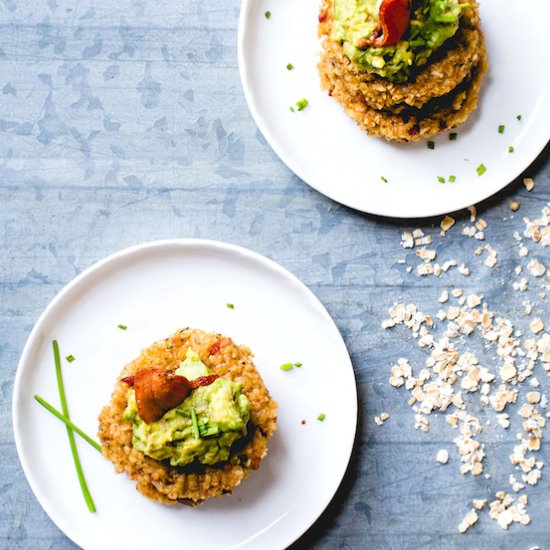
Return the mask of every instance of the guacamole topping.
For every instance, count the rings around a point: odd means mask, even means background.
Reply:
[[[244,438],[247,434],[247,426],[250,416],[249,410],[250,404],[248,399],[242,392],[242,385],[222,378],[218,378],[211,384],[194,389],[184,401],[164,414],[157,422],[145,423],[138,414],[134,388],[128,390],[128,404],[125,411],[124,419],[132,422],[133,430],[132,444],[135,449],[156,460],[168,460],[172,466],[183,466],[196,462],[209,465],[228,460],[231,446],[239,439]],[[210,371],[193,350],[189,349],[186,358],[175,371],[176,375],[184,376],[190,381],[210,375]]]
[[[379,25],[379,10],[383,0],[334,0],[334,19],[331,36],[332,40],[342,43],[345,54],[356,64],[365,70],[396,82],[406,81],[414,68],[421,67],[442,44],[457,33],[462,8],[458,0],[423,0],[413,3],[410,24],[402,39],[396,44],[378,47],[357,48],[368,39]]]

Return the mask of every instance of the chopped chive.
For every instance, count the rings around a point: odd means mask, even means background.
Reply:
[[[203,437],[208,437],[216,435],[218,435],[220,431],[219,427],[215,426],[216,427],[212,427],[204,431],[201,435]]]
[[[520,114],[516,116],[516,119],[519,121],[521,121],[522,117],[522,115]]]
[[[72,428],[66,426],[70,446],[80,486],[85,500],[89,510],[92,513],[96,511],[95,505],[88,489],[80,461]],[[56,374],[58,389],[63,415],[70,420],[64,387],[61,367],[60,354],[57,340],[53,340],[52,344],[53,348]]]
[[[270,11],[266,11],[265,14],[265,18],[268,19],[271,17],[271,13]]]
[[[322,422],[323,421],[325,420],[326,416],[326,414],[324,413],[320,413],[317,418],[317,420]]]
[[[427,144],[428,149],[429,149],[433,150],[435,147],[435,142],[431,141],[428,141]]]
[[[445,183],[445,178],[441,176],[438,176],[437,178],[440,183]]]
[[[230,309],[234,309],[234,304],[232,303],[228,303],[227,302],[226,307]]]
[[[280,367],[279,368],[284,371],[288,371],[293,369],[294,367],[295,366],[291,363],[287,363],[280,365]]]
[[[290,71],[294,69],[294,65],[292,63],[288,63],[286,66],[287,70]]]
[[[514,151],[514,147],[513,146],[509,146],[508,148],[508,152],[511,153],[515,152]]]
[[[298,110],[298,111],[302,111],[304,109],[308,106],[309,102],[306,98],[299,99],[296,103]]]
[[[456,177],[454,175],[450,175],[448,179],[449,182],[452,183],[456,181]]]
[[[294,363],[294,366],[298,368],[299,368],[303,365],[302,364],[301,362],[298,362]]]
[[[481,164],[477,167],[476,171],[478,175],[479,176],[483,175],[486,171],[486,167],[482,164]]]
[[[71,362],[75,361],[75,357],[72,355],[67,355],[65,358],[67,362],[71,363]]]
[[[200,433],[196,414],[194,408],[191,409],[192,428],[193,436],[196,440],[200,438]]]
[[[449,135],[449,140],[454,141],[457,139],[457,135],[459,135],[455,132],[451,132]]]
[[[381,180],[385,183],[388,183],[387,177],[386,179],[384,176],[381,176]]]
[[[505,129],[505,125],[499,125],[498,128],[498,132],[499,134],[503,134]]]
[[[128,327],[126,325],[122,324],[118,324],[117,327],[122,330],[127,330]]]
[[[294,106],[293,108],[291,105],[290,110],[291,112],[295,112]]]
[[[95,441],[73,423],[59,411],[56,409],[44,399],[38,395],[34,395],[35,400],[39,403],[51,413],[64,423],[93,447],[101,453],[102,453],[102,447]]]

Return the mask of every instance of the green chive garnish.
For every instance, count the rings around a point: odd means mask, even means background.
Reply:
[[[317,420],[322,422],[323,421],[325,420],[326,416],[326,414],[324,413],[320,413],[317,418]]]
[[[433,150],[435,147],[435,142],[431,141],[428,141],[427,144],[428,149],[429,149]]]
[[[457,133],[455,132],[453,132],[449,134],[449,140],[454,141],[457,139]]]
[[[386,179],[384,176],[381,176],[381,180],[385,183],[388,183],[387,177]]]
[[[227,302],[226,307],[230,309],[234,309],[234,304],[232,303],[228,303]]]
[[[67,362],[71,363],[71,362],[75,361],[75,357],[72,355],[67,355],[65,358]]]
[[[294,67],[292,63],[288,63],[286,66],[287,70],[291,71],[292,69],[293,71]]]
[[[265,14],[265,18],[268,19],[271,17],[271,13],[270,11],[266,11]]]
[[[102,453],[102,447],[95,441],[73,423],[44,399],[38,395],[34,395],[35,400],[38,402],[51,413],[64,423],[93,447],[101,453]]]
[[[202,433],[201,432],[201,437],[208,437],[218,435],[220,431],[219,429],[220,428],[216,426],[214,427],[209,428]]]
[[[521,121],[522,117],[521,113],[520,115],[517,115],[516,118],[518,121]]]
[[[508,152],[511,153],[515,152],[514,151],[514,147],[513,146],[509,146],[508,148]]]
[[[486,167],[482,164],[480,164],[477,168],[476,170],[478,175],[479,176],[483,175],[486,171]]]
[[[302,111],[304,109],[308,106],[309,102],[307,99],[303,98],[299,100],[296,103],[298,110],[298,111]]]
[[[282,364],[280,367],[281,370],[286,371],[292,370],[294,367],[293,363],[284,363],[286,364]]]
[[[498,128],[498,132],[499,134],[503,134],[505,129],[505,125],[499,125]]]
[[[291,112],[295,112],[294,106],[293,108],[291,105],[290,110]]]
[[[440,183],[445,183],[445,178],[441,176],[438,176],[437,178]]]
[[[96,511],[95,505],[90,494],[84,475],[76,446],[73,429],[68,426],[66,426],[70,446],[80,486],[85,500],[89,510],[92,513]],[[59,348],[56,340],[53,340],[52,344],[53,348],[56,374],[58,389],[63,415],[69,420],[70,420],[64,387],[62,374]]]
[[[294,363],[294,366],[298,368],[299,368],[303,365],[302,364],[301,362],[298,362]]]
[[[456,177],[454,175],[450,175],[448,179],[449,182],[452,183],[456,181]]]
[[[127,330],[128,327],[127,326],[122,324],[118,324],[117,327],[122,330]]]
[[[192,408],[191,410],[192,428],[193,437],[196,439],[200,439],[200,434],[199,427],[196,414],[194,409]]]

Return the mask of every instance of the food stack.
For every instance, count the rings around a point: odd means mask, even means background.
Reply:
[[[476,1],[461,4],[459,0],[424,0],[412,2],[408,0],[384,0],[380,3],[369,0],[325,0],[319,15],[319,34],[322,39],[321,59],[318,66],[322,87],[343,106],[347,114],[357,121],[360,128],[372,135],[399,142],[410,142],[433,136],[445,130],[455,128],[464,122],[477,105],[481,82],[488,66]],[[390,35],[392,21],[383,21],[384,8],[399,3],[408,10],[406,23],[400,22],[404,31],[401,37],[389,44],[383,44],[383,34]]]

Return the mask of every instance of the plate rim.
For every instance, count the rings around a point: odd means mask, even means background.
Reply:
[[[65,284],[57,294],[51,299],[34,324],[24,345],[16,370],[12,395],[12,428],[17,454],[22,470],[34,496],[50,520],[74,543],[80,546],[89,541],[81,540],[78,530],[68,526],[63,518],[55,516],[49,508],[48,500],[38,487],[38,482],[31,469],[24,448],[24,439],[19,425],[21,421],[19,413],[23,396],[21,389],[23,371],[28,369],[29,357],[36,345],[37,336],[58,304],[76,287],[107,265],[133,255],[159,249],[172,247],[191,248],[208,248],[212,250],[222,250],[248,259],[284,277],[288,282],[297,285],[328,323],[337,337],[338,344],[346,356],[349,375],[354,390],[349,397],[352,401],[353,428],[352,435],[346,445],[345,460],[340,464],[328,493],[328,499],[322,505],[316,515],[284,540],[284,548],[294,543],[312,527],[325,511],[336,495],[349,468],[357,436],[358,414],[358,401],[357,382],[351,358],[341,332],[327,309],[309,287],[290,271],[267,256],[240,245],[212,239],[196,238],[176,238],[149,241],[122,249],[108,255],[93,263]],[[236,548],[247,541],[241,541]]]
[[[306,170],[302,169],[298,161],[295,162],[285,154],[277,139],[272,134],[267,123],[261,115],[254,99],[251,83],[248,77],[249,67],[245,61],[245,45],[248,28],[247,21],[252,10],[251,6],[258,0],[242,0],[238,23],[237,54],[240,79],[247,105],[254,121],[269,145],[282,162],[297,176],[306,184],[317,192],[335,202],[359,212],[391,219],[405,219],[409,220],[427,218],[448,214],[462,210],[472,205],[476,205],[498,194],[514,183],[517,178],[536,161],[550,141],[550,125],[546,133],[542,132],[540,140],[523,163],[519,163],[517,168],[509,171],[503,182],[490,190],[481,192],[482,186],[477,186],[471,200],[448,207],[430,209],[430,201],[426,201],[425,207],[411,214],[405,213],[389,213],[378,208],[363,208],[344,198],[336,198],[337,193],[330,190],[322,190],[307,177]]]

